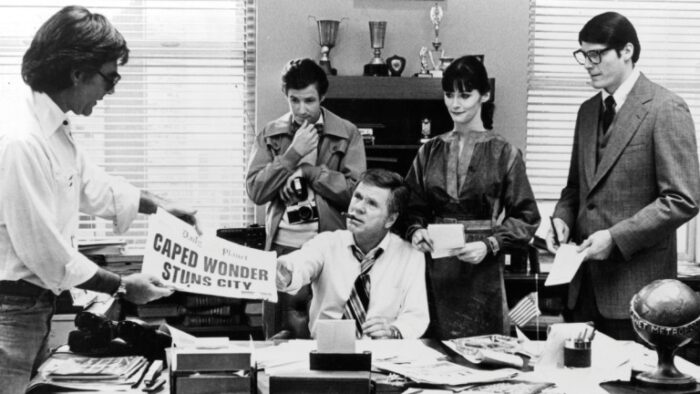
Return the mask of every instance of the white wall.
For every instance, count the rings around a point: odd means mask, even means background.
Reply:
[[[340,75],[361,75],[363,67],[372,58],[368,22],[372,20],[384,20],[388,22],[384,49],[381,55],[385,58],[397,53],[407,59],[407,65],[402,75],[406,78],[419,70],[418,54],[421,46],[430,46],[434,33],[429,17],[429,9],[436,2],[423,0],[258,0],[258,10],[256,94],[256,130],[260,130],[266,123],[288,110],[280,88],[280,73],[285,62],[293,58],[306,57],[318,59],[319,51],[317,26],[308,15],[321,19],[334,19],[349,18],[341,24],[336,47],[331,50],[331,62]],[[528,50],[528,0],[444,0],[439,2],[444,11],[444,18],[441,25],[440,36],[446,55],[456,57],[467,54],[484,54],[486,66],[491,77],[496,78],[496,109],[493,128],[523,150],[525,146],[526,130],[526,85]]]

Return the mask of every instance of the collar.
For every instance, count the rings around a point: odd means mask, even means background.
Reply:
[[[632,73],[628,77],[618,88],[612,95],[615,101],[617,110],[621,108],[630,92],[639,78],[641,73],[637,67],[634,67]],[[610,94],[603,89],[601,91],[601,98],[603,102]]]
[[[484,131],[470,131],[467,137],[467,140],[476,142],[480,142],[489,139],[495,135],[493,130],[488,129]],[[457,131],[453,130],[451,131],[440,135],[439,138],[445,142],[449,143],[460,139],[460,135]]]
[[[351,136],[343,125],[339,117],[326,109],[322,107],[321,112],[321,116],[316,123],[320,123],[324,125],[324,129],[323,134],[336,136],[337,138],[349,139]],[[284,134],[292,135],[291,130],[291,123],[293,120],[293,114],[290,111],[276,120],[264,130],[264,136],[269,137]]]
[[[379,244],[375,247],[366,253],[365,252],[365,256],[375,253],[379,249],[383,249],[385,254],[390,244],[392,231],[388,231]],[[345,247],[349,248],[354,246],[360,250],[359,246],[356,245],[353,234],[348,230],[346,230],[346,236],[343,241],[344,241]]]
[[[63,126],[71,125],[66,115],[50,97],[46,93],[33,91],[31,99],[33,103],[34,112],[44,136],[49,137]]]

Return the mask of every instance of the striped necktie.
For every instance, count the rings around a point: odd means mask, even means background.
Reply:
[[[354,319],[356,324],[356,332],[357,338],[361,338],[363,334],[361,327],[366,318],[366,312],[369,306],[370,284],[370,279],[369,272],[373,266],[375,261],[380,257],[383,252],[383,248],[378,248],[372,253],[366,255],[355,245],[351,246],[354,257],[360,262],[361,269],[361,273],[356,279],[349,298],[345,305],[343,319]]]

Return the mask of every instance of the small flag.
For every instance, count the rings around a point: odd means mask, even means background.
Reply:
[[[541,312],[538,307],[537,297],[537,293],[532,292],[519,301],[509,312],[509,316],[515,325],[521,327],[529,322],[533,318],[541,315]]]

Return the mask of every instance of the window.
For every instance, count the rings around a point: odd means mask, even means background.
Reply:
[[[254,0],[217,0],[195,1],[169,0],[85,0],[80,3],[91,11],[105,15],[125,37],[131,51],[128,63],[118,69],[123,78],[116,87],[116,93],[105,97],[90,117],[72,116],[74,135],[81,147],[92,160],[112,174],[124,177],[136,186],[167,198],[188,204],[198,209],[198,216],[207,230],[248,225],[253,221],[254,208],[246,198],[245,183],[247,156],[252,139],[254,64]],[[35,32],[43,22],[62,7],[75,2],[69,1],[15,0],[0,4],[0,86],[22,85],[20,76],[21,60]],[[80,238],[113,236],[110,222],[85,215],[81,220]],[[136,246],[144,241],[147,229],[146,216],[140,215],[124,238]]]
[[[700,2],[677,0],[619,0],[614,2],[599,0],[530,0],[530,47],[528,78],[527,121],[527,150],[528,174],[544,216],[552,211],[567,176],[576,115],[580,104],[596,92],[591,88],[586,71],[573,59],[572,52],[578,48],[578,32],[591,17],[606,11],[616,11],[626,16],[634,24],[640,40],[641,52],[637,67],[652,80],[679,94],[688,103],[695,122],[696,132],[700,130],[700,47]],[[680,259],[698,260],[700,255],[694,251],[700,243],[695,241],[695,220],[678,230]]]

